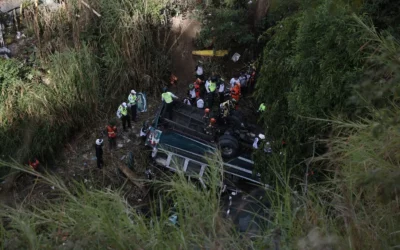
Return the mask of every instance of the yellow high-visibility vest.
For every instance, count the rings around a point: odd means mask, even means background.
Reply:
[[[162,96],[162,97],[167,104],[171,103],[173,101],[172,94],[169,92],[165,92],[167,93],[163,93]]]

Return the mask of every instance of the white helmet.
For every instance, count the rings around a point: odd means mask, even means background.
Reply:
[[[135,90],[131,90],[131,94],[136,94],[136,91]]]
[[[123,107],[127,107],[127,106],[126,102],[123,102],[122,105]]]
[[[263,134],[259,134],[258,137],[262,140],[266,139],[265,138],[265,135]]]
[[[97,139],[96,141],[96,145],[101,145],[103,143],[103,139]]]

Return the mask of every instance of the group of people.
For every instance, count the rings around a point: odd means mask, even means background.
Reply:
[[[117,113],[117,117],[120,118],[123,126],[123,130],[127,132],[127,128],[131,128],[131,120],[136,123],[137,119],[137,106],[138,98],[135,90],[131,90],[130,94],[128,95],[127,102],[123,102],[118,108]],[[116,122],[113,118],[106,127],[106,131],[109,143],[110,150],[115,149],[116,145],[117,129]],[[103,139],[99,138],[100,139],[96,139],[95,146],[96,155],[97,161],[97,166],[100,170],[104,165],[103,156]]]
[[[214,100],[218,99],[220,105],[225,102],[226,88],[224,80],[218,74],[212,73],[210,77],[205,81],[203,65],[201,61],[199,61],[195,69],[195,73],[196,79],[193,83],[189,84],[189,89],[186,98],[182,101],[188,105],[195,106],[201,109],[208,108],[212,108],[214,104]],[[240,98],[248,92],[247,88],[251,79],[251,75],[245,72],[240,72],[242,73],[236,75],[230,80],[230,84],[229,88],[230,90],[228,99],[235,101],[236,109],[240,99]]]

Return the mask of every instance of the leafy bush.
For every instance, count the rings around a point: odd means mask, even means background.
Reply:
[[[348,99],[352,93],[352,85],[360,81],[362,74],[362,55],[358,51],[362,44],[360,28],[356,23],[349,8],[333,1],[327,0],[315,8],[307,8],[303,7],[302,11],[283,20],[267,31],[265,36],[270,38],[265,47],[261,63],[261,68],[257,82],[257,97],[260,102],[265,102],[268,108],[263,117],[269,136],[279,142],[282,138],[288,142],[288,158],[290,165],[300,162],[305,157],[309,157],[313,154],[311,144],[312,138],[322,136],[329,131],[329,127],[311,120],[306,117],[321,118],[337,113],[350,114],[355,107],[348,106]]]

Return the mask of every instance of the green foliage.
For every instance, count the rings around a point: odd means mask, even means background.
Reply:
[[[142,208],[129,205],[121,192],[107,189],[103,190],[91,189],[83,183],[76,183],[68,189],[62,180],[54,176],[42,175],[19,166],[12,167],[37,176],[42,182],[54,187],[52,197],[56,196],[59,198],[45,200],[36,206],[31,207],[27,204],[19,209],[8,208],[0,210],[1,217],[7,218],[8,224],[0,223],[0,235],[2,246],[7,249],[53,249],[60,246],[73,247],[80,247],[86,249],[100,249],[106,246],[115,249],[188,249],[205,248],[214,249],[218,248],[227,249],[258,249],[256,245],[257,241],[251,241],[249,237],[244,237],[237,232],[231,222],[222,217],[222,212],[220,208],[220,196],[217,191],[221,180],[219,165],[211,168],[207,178],[209,189],[198,188],[184,176],[180,174],[161,182],[154,183],[161,190],[145,210],[150,209],[149,214],[143,214]],[[174,225],[169,221],[169,217],[174,214],[178,216],[178,224]]]
[[[213,45],[213,48],[218,49],[228,49],[237,46],[246,46],[252,44],[254,41],[254,37],[249,28],[247,21],[247,11],[243,9],[217,8],[219,9],[212,9],[208,16],[206,15],[204,18],[206,24],[203,26],[197,41],[198,48],[207,48]]]
[[[351,85],[356,84],[362,75],[362,57],[358,51],[362,44],[360,29],[356,24],[347,6],[327,0],[315,8],[305,8],[296,14],[284,19],[266,32],[265,37],[270,38],[265,47],[259,77],[257,81],[257,97],[260,102],[266,103],[268,109],[263,118],[264,124],[269,127],[267,131],[270,137],[278,141],[282,138],[288,142],[287,156],[289,165],[293,165],[303,160],[302,157],[309,157],[313,154],[310,142],[314,136],[323,136],[327,131],[328,127],[324,124],[311,121],[306,117],[325,117],[339,112],[344,114],[352,112],[352,107],[347,105],[347,101],[352,92]]]

